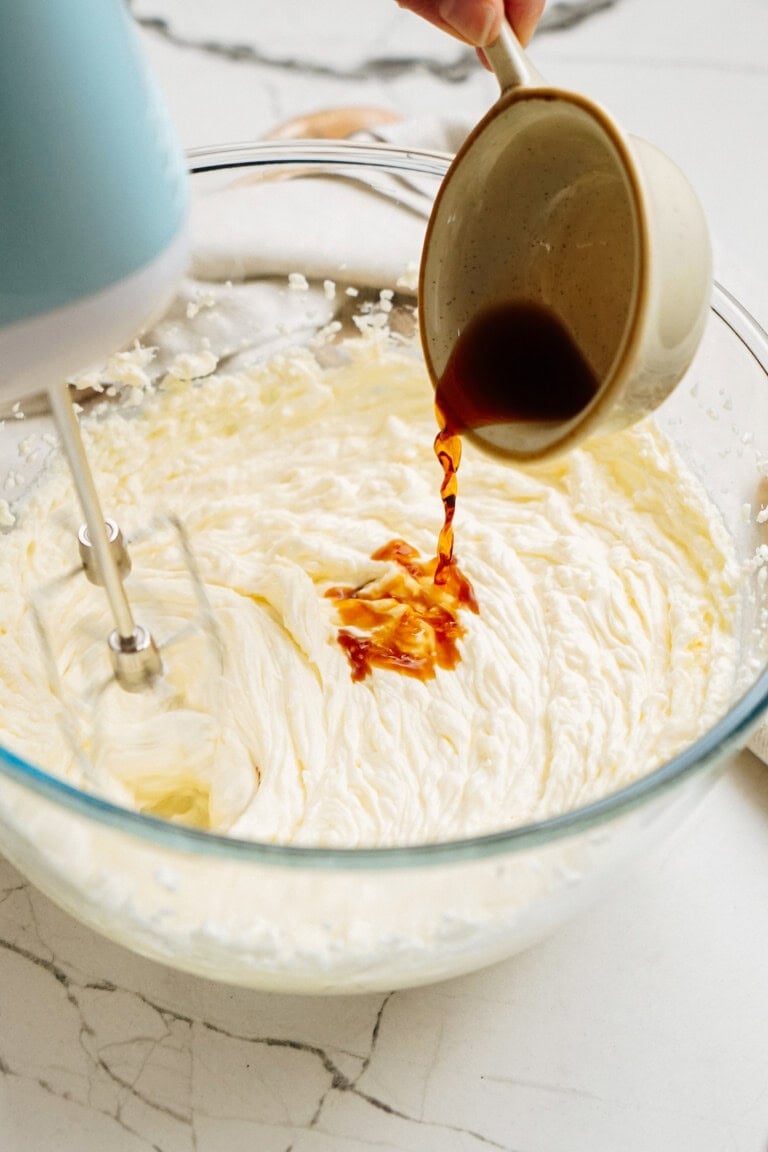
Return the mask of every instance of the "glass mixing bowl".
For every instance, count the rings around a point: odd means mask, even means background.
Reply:
[[[768,339],[726,290],[717,287],[702,348],[685,380],[656,416],[721,511],[746,569],[741,640],[744,672],[728,713],[694,743],[647,776],[591,804],[535,824],[461,841],[402,848],[347,850],[277,846],[228,838],[128,811],[76,788],[0,748],[0,848],[39,888],[78,919],[137,952],[190,972],[254,988],[318,993],[392,989],[454,976],[501,959],[549,932],[621,875],[622,867],[677,824],[715,777],[715,769],[742,745],[768,702],[768,676],[762,656],[760,574],[748,562],[760,541],[760,462],[768,456]],[[216,192],[246,180],[270,184],[273,216],[249,221],[242,238],[243,272],[254,278],[292,273],[332,277],[365,294],[393,282],[399,270],[415,266],[432,195],[449,161],[443,155],[373,146],[311,143],[243,145],[193,153],[193,243],[209,269],[218,241],[210,233],[235,228]],[[344,196],[364,194],[373,214],[363,233],[352,209],[323,205],[330,179]],[[413,305],[412,277],[394,281],[394,302],[405,318]],[[289,330],[278,315],[275,335],[283,342],[308,339],[300,325]],[[3,453],[11,451],[18,428],[10,421]]]

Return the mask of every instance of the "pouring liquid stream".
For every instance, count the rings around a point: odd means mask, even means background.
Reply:
[[[438,541],[438,561],[434,582],[444,583],[452,564],[454,540],[453,522],[458,491],[457,475],[461,456],[461,433],[501,423],[566,422],[583,410],[593,398],[600,384],[573,338],[552,310],[529,300],[499,304],[480,312],[460,334],[436,389],[436,416],[440,428],[433,447],[443,470],[441,492],[445,517]]]
[[[435,667],[454,669],[460,658],[457,642],[465,632],[457,616],[461,609],[480,612],[473,588],[454,558],[454,526],[463,432],[502,423],[567,422],[591,402],[599,382],[563,323],[548,308],[526,301],[498,305],[481,312],[460,334],[436,390],[435,410],[439,429],[433,446],[443,474],[440,490],[443,507],[443,523],[439,533],[436,558],[422,562],[415,549],[402,540],[394,540],[373,554],[372,559],[394,561],[395,572],[357,588],[330,588],[325,595],[334,599],[342,625],[337,638],[348,657],[354,680],[363,680],[376,665],[424,680],[435,676]]]

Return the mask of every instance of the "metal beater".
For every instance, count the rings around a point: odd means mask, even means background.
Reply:
[[[152,636],[144,626],[136,622],[124,586],[123,577],[130,572],[130,559],[120,529],[114,521],[105,519],[80,433],[77,417],[72,404],[69,387],[65,384],[49,389],[51,408],[64,451],[71,471],[85,519],[78,533],[78,546],[85,574],[91,582],[104,587],[115,627],[108,637],[108,649],[116,679],[127,691],[138,691],[150,685],[163,669],[160,654]]]

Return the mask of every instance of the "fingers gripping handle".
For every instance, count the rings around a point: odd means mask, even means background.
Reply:
[[[483,50],[499,82],[502,92],[518,86],[527,86],[538,87],[547,83],[533,65],[524,51],[510,25],[507,21],[503,21],[500,33],[496,40]]]

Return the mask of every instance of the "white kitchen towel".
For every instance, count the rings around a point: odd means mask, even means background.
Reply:
[[[318,174],[300,179],[277,175],[267,167],[258,168],[253,175],[236,175],[227,187],[195,202],[192,209],[193,276],[206,281],[241,280],[247,277],[299,273],[311,280],[351,281],[371,288],[394,287],[403,274],[403,254],[413,261],[419,253],[437,182],[433,179],[384,173],[376,175],[349,164],[344,177],[325,174],[318,164]],[[426,120],[389,125],[357,138],[360,142],[370,140],[452,152],[465,135],[468,125]]]
[[[232,370],[267,356],[292,343],[308,340],[327,324],[354,311],[356,297],[346,294],[368,288],[374,297],[384,288],[415,299],[418,260],[438,178],[372,172],[350,167],[344,176],[302,169],[302,179],[261,166],[251,175],[237,169],[220,189],[194,199],[191,212],[192,270],[170,312],[143,340],[157,349],[154,361],[142,367],[148,382],[174,368],[198,376],[210,371],[211,356]],[[460,145],[469,124],[426,119],[391,125],[356,138],[362,143],[386,143],[422,147],[449,155]],[[123,362],[114,357],[103,374],[78,378],[78,383],[88,385],[126,382]],[[204,348],[210,357],[197,355]]]
[[[763,723],[752,735],[748,742],[747,747],[766,764],[768,764],[768,724]]]

